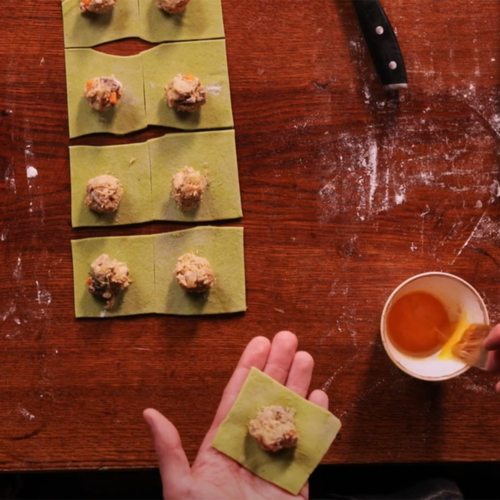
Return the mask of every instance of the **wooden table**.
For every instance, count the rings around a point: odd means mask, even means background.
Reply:
[[[69,145],[137,142],[166,133],[158,127],[120,138],[104,136],[68,141],[62,24],[59,1],[7,0],[2,5],[0,121],[1,210],[0,355],[0,470],[149,467],[156,464],[152,441],[140,412],[149,405],[166,413],[179,428],[189,457],[193,458],[211,420],[224,387],[246,342],[257,334],[271,337],[282,328],[298,333],[301,348],[313,353],[316,363],[313,385],[327,390],[331,409],[343,421],[342,433],[323,460],[330,463],[500,460],[498,413],[500,402],[493,389],[497,377],[474,369],[447,383],[427,383],[408,377],[390,362],[379,339],[379,319],[384,302],[395,286],[414,274],[430,270],[455,273],[476,287],[487,304],[492,321],[500,321],[500,185],[498,176],[500,139],[500,4],[497,0],[383,1],[404,53],[410,89],[390,95],[382,90],[366,51],[350,0],[223,0],[228,55],[244,216],[242,220],[217,224],[244,227],[248,312],[214,318],[147,316],[108,320],[74,320],[70,239],[93,236],[149,234],[189,227],[181,224],[158,223],[124,227],[73,230],[70,225]],[[118,54],[136,53],[150,45],[131,40],[110,45],[106,50]]]

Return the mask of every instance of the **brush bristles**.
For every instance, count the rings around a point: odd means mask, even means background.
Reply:
[[[452,354],[465,363],[471,365],[476,365],[481,358],[483,349],[482,346],[484,340],[488,334],[491,328],[489,325],[479,324],[471,324],[463,334],[459,342],[452,347]]]

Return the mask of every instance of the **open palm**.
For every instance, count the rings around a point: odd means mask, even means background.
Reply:
[[[214,420],[191,468],[183,449],[179,433],[173,424],[156,410],[148,409],[144,411],[144,417],[151,429],[159,462],[164,498],[170,500],[284,500],[308,498],[308,484],[304,485],[298,496],[294,496],[253,474],[210,446],[219,426],[230,410],[252,366],[257,368],[303,397],[307,396],[314,364],[312,356],[305,352],[297,352],[298,341],[295,335],[284,330],[274,336],[272,343],[266,337],[256,337],[247,345],[225,390]],[[309,401],[328,409],[328,397],[322,390],[315,390],[309,396]]]

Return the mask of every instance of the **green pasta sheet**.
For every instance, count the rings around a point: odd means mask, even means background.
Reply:
[[[244,258],[243,251],[243,228],[222,228],[207,226],[168,233],[145,236],[91,238],[72,241],[75,312],[76,317],[108,317],[152,313],[182,315],[220,314],[246,311]],[[104,310],[105,302],[89,293],[86,280],[89,276],[92,262],[103,253],[126,263],[130,271],[131,284],[125,291],[117,295],[116,305],[108,311]],[[182,289],[175,280],[174,271],[178,257],[190,251],[207,258],[213,267],[216,281],[212,289],[205,294],[191,294]]]
[[[204,41],[183,42],[159,45],[141,53],[144,70],[144,89],[146,104],[147,124],[152,125],[159,125],[184,130],[216,129],[233,127],[233,121],[225,44],[225,40],[208,40]],[[168,106],[163,96],[165,86],[178,74],[193,74],[199,78],[207,90],[207,103],[194,113],[186,113],[178,112]]]
[[[140,0],[140,12],[141,38],[154,43],[173,41],[200,40],[219,38],[224,38],[224,29],[221,0],[191,0],[183,12],[172,14],[168,14],[156,6],[155,0]]]
[[[99,147],[87,146],[73,146],[69,147],[71,179],[72,227],[88,226],[100,226],[121,225],[151,221],[153,218],[151,198],[151,185],[149,151],[147,143]],[[85,201],[87,182],[92,178],[103,174],[109,174],[118,178],[124,189],[124,193],[117,211],[112,213],[97,213],[86,206]]]
[[[251,368],[249,375],[229,413],[220,426],[212,444],[214,448],[233,459],[258,476],[294,494],[298,493],[331,445],[341,427],[341,423],[333,414],[301,397],[255,368]],[[297,447],[273,453],[262,450],[248,432],[247,423],[256,416],[261,407],[276,405],[296,409],[295,420],[299,438]]]
[[[131,236],[123,237],[91,238],[72,241],[75,313],[75,317],[104,317],[123,316],[155,312],[156,303],[154,274],[155,270],[154,261],[154,236]],[[109,310],[104,309],[105,301],[90,294],[86,281],[89,276],[92,262],[102,254],[107,254],[111,257],[126,263],[130,271],[131,284],[128,288],[117,296],[115,306]]]
[[[145,128],[147,125],[145,108],[142,60],[141,54],[133,56],[113,56],[101,53],[91,49],[69,49],[65,51],[69,129],[69,134],[71,138],[93,133],[110,133],[120,135]],[[117,105],[108,110],[99,112],[91,109],[83,94],[87,81],[95,77],[114,75],[124,86],[123,95]]]
[[[72,218],[72,227],[95,226],[110,226],[148,222],[154,220],[194,222],[241,218],[242,214],[234,130],[220,130],[205,132],[175,133],[141,143],[112,146],[69,146],[70,157]],[[200,207],[187,211],[179,209],[171,193],[171,178],[187,164],[207,175],[209,183]],[[113,213],[98,214],[85,205],[86,184],[90,179],[103,174],[111,174],[119,179],[124,189],[124,195],[117,211]]]
[[[186,230],[157,235],[155,242],[155,266],[157,306],[157,313],[184,315],[197,315],[239,312],[246,310],[244,257],[243,248],[243,228],[225,228],[206,226]],[[178,285],[175,279],[174,271],[177,260],[182,255],[190,251],[208,260],[212,266],[216,280],[215,284],[207,293],[199,294],[187,292]]]
[[[62,3],[62,8],[65,48],[90,47],[116,40],[129,37],[139,37],[141,33],[141,17],[139,11],[139,0],[119,0],[111,12],[103,14],[81,13],[79,9],[80,0],[64,0]]]
[[[130,37],[138,37],[153,43],[224,38],[224,29],[221,0],[191,0],[184,11],[176,14],[168,14],[157,7],[154,0],[119,0],[111,12],[104,14],[81,13],[79,9],[79,0],[63,0],[62,6],[65,48],[77,48],[92,47],[103,43]]]
[[[239,218],[242,214],[234,130],[168,134],[162,137],[148,141],[151,161],[152,197],[154,220],[193,222]],[[200,205],[196,208],[188,211],[184,211],[178,207],[171,193],[171,177],[185,166],[189,166],[204,173],[210,182]]]

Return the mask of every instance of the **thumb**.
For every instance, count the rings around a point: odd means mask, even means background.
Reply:
[[[189,462],[183,449],[179,433],[173,424],[159,412],[153,409],[146,409],[143,413],[143,417],[149,426],[153,437],[156,453],[159,461],[159,465],[163,488],[164,498],[183,498],[185,494],[190,488],[191,474]]]

